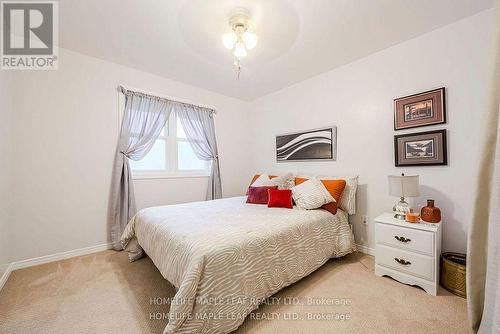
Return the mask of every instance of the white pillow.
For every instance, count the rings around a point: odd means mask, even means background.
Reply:
[[[324,205],[335,201],[335,200],[328,191],[321,181],[316,178],[312,178],[292,188],[292,196],[298,208],[309,210],[319,208]]]
[[[275,184],[270,184],[271,182],[269,181],[271,181],[268,174],[261,174],[251,185],[252,187],[271,186]]]
[[[350,215],[356,214],[356,195],[358,184],[358,175],[353,177],[339,177],[346,180],[346,186],[343,193],[342,197],[340,201],[339,207]]]
[[[271,179],[268,174],[261,174],[251,185],[252,187],[271,186],[278,186],[278,189],[291,189],[295,185],[294,178],[293,174],[289,173],[284,175],[278,176]]]
[[[290,189],[295,186],[295,178],[293,174],[292,173],[288,173],[288,174],[278,176],[274,178],[270,179],[270,181],[274,184],[272,185],[277,185],[280,190],[286,189]]]
[[[356,214],[356,195],[358,184],[358,176],[315,176],[320,180],[343,179],[347,182],[341,198],[340,203],[338,203],[338,207],[346,212],[350,215]],[[305,178],[309,178],[314,177],[309,175],[298,176],[298,177]]]

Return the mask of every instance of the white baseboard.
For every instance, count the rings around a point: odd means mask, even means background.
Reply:
[[[366,254],[373,256],[375,256],[375,249],[364,245],[357,244],[356,246],[358,250],[359,251]]]
[[[2,267],[2,275],[0,278],[0,290],[1,290],[6,282],[12,271],[11,264],[9,264]]]
[[[5,270],[0,278],[0,289],[2,289],[12,271],[19,269],[25,268],[38,265],[57,261],[75,257],[94,253],[106,250],[113,248],[111,243],[106,243],[108,244],[103,244],[94,246],[86,247],[69,251],[57,253],[49,255],[18,261],[13,262],[5,266]]]

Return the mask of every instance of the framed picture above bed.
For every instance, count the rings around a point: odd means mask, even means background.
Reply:
[[[445,87],[421,93],[399,98],[394,100],[394,129],[397,130],[425,126],[446,123],[445,98]]]
[[[414,166],[447,165],[447,147],[446,130],[435,130],[437,131],[432,131],[399,135],[394,136],[395,163],[395,167]]]
[[[276,136],[276,156],[277,162],[300,161],[336,160],[337,132],[336,126],[329,127],[304,131],[279,135]]]

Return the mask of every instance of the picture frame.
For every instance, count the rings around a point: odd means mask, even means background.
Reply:
[[[399,98],[394,100],[394,130],[399,130],[419,127],[446,123],[446,117],[445,88],[443,87],[432,90]]]
[[[331,126],[329,127],[321,128],[297,132],[278,135],[276,137],[276,161],[279,162],[304,161],[335,161],[337,157],[337,126]]]
[[[395,167],[420,166],[425,166],[448,165],[447,151],[447,140],[446,129],[432,131],[395,135],[394,138]]]

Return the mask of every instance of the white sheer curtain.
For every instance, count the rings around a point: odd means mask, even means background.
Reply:
[[[214,114],[213,110],[188,104],[180,104],[175,107],[178,116],[184,129],[189,142],[199,160],[211,161],[211,172],[206,196],[207,200],[218,199],[222,197],[222,190],[217,143],[215,133]]]
[[[111,241],[115,250],[121,250],[120,237],[128,222],[136,214],[136,208],[129,159],[136,161],[145,157],[152,147],[166,123],[175,104],[171,101],[157,97],[120,88],[125,97],[125,105],[121,129],[116,151],[108,209],[108,223]]]
[[[500,87],[500,0],[497,0],[495,10],[495,50],[492,75],[491,98],[487,122],[484,131],[482,155],[474,217],[468,236],[467,282],[467,292],[468,312],[472,331],[483,334],[500,333],[500,212],[500,138],[499,134]]]

